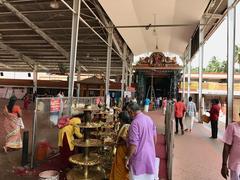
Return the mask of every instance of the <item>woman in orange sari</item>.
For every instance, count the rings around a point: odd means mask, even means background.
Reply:
[[[126,142],[128,133],[128,129],[130,126],[130,119],[128,114],[127,111],[124,111],[119,114],[119,118],[121,122],[121,127],[118,133],[117,142],[117,148],[116,152],[112,166],[110,177],[110,180],[127,180],[129,179],[128,174],[129,172],[127,168],[126,170],[125,163],[125,158],[127,154],[127,147]]]
[[[6,106],[5,107],[3,111],[4,119],[4,123],[3,123],[6,133],[6,142],[3,148],[5,152],[8,152],[9,149],[18,149],[22,148],[21,130],[20,132],[20,130],[22,125],[22,121],[20,117],[22,116],[21,110],[19,106],[15,104],[17,100],[16,96],[12,96],[9,101],[8,105]]]

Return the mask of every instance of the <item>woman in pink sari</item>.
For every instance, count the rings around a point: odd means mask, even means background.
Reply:
[[[20,107],[17,105],[15,105],[17,98],[14,96],[12,96],[9,101],[8,105],[6,106],[5,107],[3,111],[4,119],[4,123],[3,123],[6,133],[6,142],[3,148],[5,152],[8,152],[9,149],[18,149],[22,148],[21,130],[20,132],[20,130],[23,123],[22,122],[21,117],[22,115]]]

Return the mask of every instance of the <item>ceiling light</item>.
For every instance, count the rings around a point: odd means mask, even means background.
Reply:
[[[156,14],[154,14],[154,22],[153,35],[156,36],[157,36],[157,33],[155,25],[156,25]]]
[[[52,0],[50,3],[50,7],[54,9],[58,9],[59,7],[59,2],[58,4],[57,0]]]
[[[156,44],[155,49],[158,50],[158,37],[156,40]]]

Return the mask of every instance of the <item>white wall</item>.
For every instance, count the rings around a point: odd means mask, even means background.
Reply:
[[[1,79],[33,79],[33,73],[31,72],[30,71],[31,77],[28,77],[28,72],[12,72],[0,71],[3,72],[3,76],[0,76]]]

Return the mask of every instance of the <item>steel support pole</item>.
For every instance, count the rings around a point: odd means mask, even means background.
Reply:
[[[77,73],[77,81],[81,81],[81,65],[78,64]]]
[[[124,96],[124,92],[125,78],[125,61],[123,61],[122,64],[122,71],[121,84],[121,99],[123,103]]]
[[[202,100],[202,83],[203,71],[202,73],[203,67],[204,51],[204,27],[200,25],[199,26],[199,66],[198,71],[199,69],[199,74],[198,91],[198,108],[199,106],[198,111],[198,122],[202,122],[201,117],[203,113]],[[200,24],[204,23],[202,21],[204,20],[201,20],[200,23]]]
[[[81,0],[74,0],[73,3],[73,8],[76,13],[73,13],[72,20],[72,28],[71,43],[70,60],[70,67],[69,76],[68,93],[68,113],[70,116],[71,112],[72,102],[73,97],[74,85],[74,79],[76,63],[77,50],[78,36],[79,22],[80,10]]]
[[[110,107],[110,101],[107,101],[107,97],[109,96],[109,84],[111,69],[111,62],[112,48],[113,32],[113,28],[110,28],[108,32],[108,43],[107,56],[107,60],[106,75],[105,90],[105,102],[107,107]]]
[[[36,98],[35,108],[34,113],[33,122],[32,137],[32,145],[31,149],[32,153],[31,154],[31,159],[30,166],[33,170],[35,163],[34,163],[35,161],[35,154],[36,150],[35,152],[36,148],[35,150],[36,146],[36,138],[37,134],[36,136],[37,126],[37,112],[38,98]]]
[[[185,84],[186,72],[186,59],[184,59],[183,69],[183,73],[182,86],[182,98],[185,102],[185,86],[186,82]]]
[[[130,88],[132,83],[133,69],[133,65],[132,67],[133,59],[133,54],[131,54],[130,59],[130,67],[129,78],[128,85]]]
[[[79,103],[80,93],[80,82],[78,82],[77,85],[77,97]]]
[[[37,73],[38,69],[38,65],[36,64],[34,65],[33,76],[33,94],[36,93],[37,93],[37,75],[38,71]]]
[[[228,12],[227,23],[227,30],[228,34],[227,43],[227,58],[228,60],[227,65],[228,63],[227,80],[228,84],[227,85],[227,111],[226,126],[233,121],[233,110],[234,90],[234,63],[235,57],[234,59],[235,51],[235,40],[236,20],[236,10],[235,6],[232,7],[234,0],[228,0],[228,8],[230,8]]]
[[[127,47],[125,43],[124,42],[123,49],[123,54],[122,69],[122,76],[121,80],[122,78],[121,83],[121,99],[123,103],[124,94],[124,90],[125,76],[125,68],[126,64],[125,66],[127,55]]]
[[[125,91],[127,91],[128,83],[128,75],[129,73],[128,68],[128,64],[126,61],[125,66]]]
[[[188,89],[187,96],[189,99],[190,95],[190,91],[191,77],[191,39],[189,43],[188,54]]]
[[[188,64],[188,87],[187,98],[191,97],[190,96],[190,92],[191,78],[191,61],[189,61]]]
[[[80,85],[81,77],[80,79],[81,75],[81,68],[80,64],[78,68],[77,79],[78,83],[77,84],[77,97],[79,103],[80,93]]]
[[[132,81],[132,68],[130,68],[129,75],[128,87],[131,87]]]

